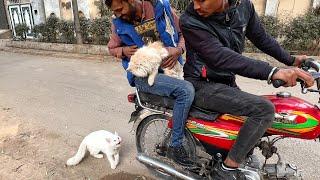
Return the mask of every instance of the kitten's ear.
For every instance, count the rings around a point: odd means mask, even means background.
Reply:
[[[118,136],[118,132],[117,134],[116,130],[114,134],[117,136]]]

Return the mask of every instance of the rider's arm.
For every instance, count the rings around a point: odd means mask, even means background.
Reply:
[[[179,22],[179,18],[176,13],[176,10],[172,8],[171,9],[171,10],[173,17],[175,25],[175,27],[179,35],[179,41],[177,47],[181,48],[183,52],[187,51],[185,49],[185,41],[183,36],[182,35]]]
[[[111,28],[112,32],[110,37],[110,41],[109,41],[107,46],[108,46],[109,51],[110,55],[114,56],[118,58],[122,58],[124,57],[122,51],[123,53],[123,49],[120,37],[115,33],[115,26],[112,24]]]
[[[267,63],[262,61],[251,59],[240,54],[228,48],[223,46],[218,39],[205,30],[192,28],[184,26],[183,22],[182,20],[181,29],[186,41],[186,46],[190,48],[200,56],[204,60],[206,65],[213,69],[218,68],[223,70],[227,70],[243,76],[256,79],[267,80],[268,76],[271,71],[273,67]]]
[[[292,56],[281,47],[277,41],[266,32],[262,24],[261,23],[252,3],[250,2],[251,6],[250,13],[250,19],[246,29],[246,37],[258,48],[265,53],[273,57],[279,61],[285,64],[290,66],[293,65],[294,61],[294,57]]]

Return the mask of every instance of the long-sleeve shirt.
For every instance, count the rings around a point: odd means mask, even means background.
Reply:
[[[186,41],[187,53],[187,61],[184,68],[186,77],[191,77],[198,78],[201,74],[201,68],[196,62],[197,56],[210,68],[214,70],[216,69],[241,75],[247,77],[257,79],[266,80],[273,67],[267,63],[262,61],[249,58],[242,55],[241,54],[243,50],[246,36],[251,41],[262,51],[287,65],[293,65],[294,58],[287,53],[270,35],[268,35],[260,22],[252,4],[249,0],[243,0],[238,8],[233,11],[219,14],[215,14],[207,18],[200,17],[194,10],[192,5],[190,5],[185,14],[180,18],[182,31]],[[197,27],[192,24],[192,18],[197,19],[208,25],[208,28]],[[230,21],[226,21],[227,17],[230,17]]]
[[[111,28],[112,32],[110,39],[110,40],[107,46],[108,46],[110,54],[118,58],[123,58],[124,56],[122,52],[123,52],[123,48],[125,47],[122,43],[120,37],[116,34],[115,30],[115,26],[112,24]],[[143,9],[142,20],[148,20],[154,18],[154,17],[155,16],[154,9],[151,3],[147,1],[143,1],[142,5]],[[179,24],[179,19],[174,10],[172,10],[172,14],[174,19],[175,27],[179,35],[179,41],[177,47],[178,47],[182,48],[185,52],[185,42],[180,29]]]

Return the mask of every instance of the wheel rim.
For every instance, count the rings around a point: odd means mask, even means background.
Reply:
[[[156,151],[162,147],[167,145],[168,144],[166,135],[165,135],[167,131],[171,131],[168,127],[168,120],[159,118],[155,118],[150,121],[146,124],[142,130],[140,138],[141,148],[141,152],[145,153],[150,156],[156,157],[160,153]],[[159,146],[158,148],[156,147]]]

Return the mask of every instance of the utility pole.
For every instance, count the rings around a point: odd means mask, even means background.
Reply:
[[[80,27],[79,14],[77,0],[72,0],[72,4],[74,19],[74,24],[76,35],[77,44],[82,44],[82,40]]]

